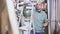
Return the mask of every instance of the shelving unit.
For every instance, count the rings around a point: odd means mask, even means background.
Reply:
[[[29,18],[26,18],[23,14],[23,10],[24,9],[23,6],[22,7],[18,5],[22,5],[23,5],[24,2],[18,3],[20,0],[18,1],[17,2],[17,8],[20,12],[21,11],[19,16],[23,15],[23,18],[24,19],[20,19],[19,18],[19,23],[22,23],[22,26],[20,27],[19,28],[21,34],[25,33],[23,34],[30,34],[31,30],[33,30],[34,32],[34,34],[35,34],[34,28],[34,27],[35,26],[31,27],[33,23],[34,24],[32,19],[31,19],[32,17],[30,17],[34,15],[32,13],[34,7],[33,4],[34,3],[28,3],[28,7],[27,5],[25,9],[28,11],[26,12],[30,12],[27,10],[30,10],[31,14],[31,15]],[[25,20],[29,20],[31,21],[26,22]],[[22,22],[20,22],[20,20],[22,20]],[[22,8],[22,9],[18,9],[21,8]],[[21,32],[22,32],[22,33],[21,33]]]

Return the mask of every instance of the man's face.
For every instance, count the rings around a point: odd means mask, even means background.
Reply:
[[[43,9],[42,8],[42,4],[38,3],[36,5],[36,9],[39,10]]]

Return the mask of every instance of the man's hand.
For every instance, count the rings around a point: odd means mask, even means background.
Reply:
[[[48,26],[48,23],[44,23],[43,25],[44,27]]]

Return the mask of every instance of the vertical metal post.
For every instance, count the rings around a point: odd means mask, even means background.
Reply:
[[[50,15],[50,0],[47,0],[48,6],[48,23],[49,21],[48,30],[48,34],[51,34],[50,30],[51,30],[50,26],[51,28],[50,24],[51,26],[50,21],[51,21],[50,18],[51,18]]]

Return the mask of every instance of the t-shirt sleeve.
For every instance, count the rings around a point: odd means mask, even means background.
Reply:
[[[45,14],[45,18],[44,19],[45,23],[48,22],[47,15],[48,14]]]

